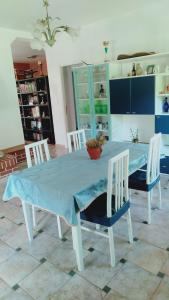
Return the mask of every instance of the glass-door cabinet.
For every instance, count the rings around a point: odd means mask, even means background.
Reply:
[[[96,137],[97,133],[103,133],[108,139],[109,135],[109,116],[110,112],[109,97],[109,83],[108,64],[101,64],[99,65],[92,65],[83,67],[73,68],[73,73],[74,89],[76,109],[77,123],[78,129],[85,129],[86,137],[88,139],[92,137]]]
[[[96,135],[99,133],[103,133],[108,139],[109,135],[109,126],[110,110],[109,89],[109,81],[108,64],[103,64],[99,65],[94,65],[92,69],[92,89],[93,95],[92,95],[94,106],[93,124],[94,128],[94,134]]]

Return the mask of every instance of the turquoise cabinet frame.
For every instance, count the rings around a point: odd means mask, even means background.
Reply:
[[[78,129],[85,129],[87,139],[96,137],[99,132],[103,132],[109,139],[110,135],[110,104],[109,81],[109,64],[100,64],[98,65],[89,65],[89,66],[73,68],[73,75],[74,87],[75,101],[76,111],[77,125]],[[104,85],[105,98],[100,98],[99,91],[99,86]],[[100,80],[100,74],[104,76]],[[99,106],[101,111],[102,112],[98,113]],[[97,75],[99,79],[97,80]]]

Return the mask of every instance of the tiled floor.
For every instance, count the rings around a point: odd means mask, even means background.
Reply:
[[[62,227],[65,233],[64,241],[60,241],[58,237],[56,217],[45,212],[41,211],[37,211],[38,219],[38,225],[34,233],[34,240],[31,246],[28,244],[22,211],[19,199],[14,199],[6,203],[0,200],[0,299],[19,300],[31,300],[35,299],[46,300],[101,300],[99,299],[112,300],[126,299],[137,300],[151,299],[154,300],[169,300],[169,202],[168,198],[169,188],[169,178],[166,176],[162,176],[162,190],[163,206],[161,210],[157,210],[158,198],[158,194],[155,190],[154,197],[152,215],[152,225],[148,225],[143,223],[146,218],[146,194],[136,192],[132,193],[132,213],[133,227],[135,240],[133,245],[128,244],[127,231],[127,225],[125,220],[121,220],[115,227],[116,266],[112,269],[109,264],[109,252],[108,243],[105,239],[86,232],[82,232],[85,261],[85,270],[82,272],[78,272],[76,266],[75,254],[72,247],[70,228],[62,220]],[[2,195],[6,182],[6,178],[0,180],[0,199]]]

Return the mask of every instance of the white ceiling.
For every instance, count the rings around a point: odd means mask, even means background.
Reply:
[[[81,26],[89,24],[99,20],[107,18],[132,12],[152,3],[158,2],[160,0],[93,0],[49,0],[50,4],[49,11],[51,16],[58,16],[63,20],[63,24],[67,24],[73,26]],[[44,10],[42,6],[42,0],[7,0],[3,1],[1,0],[0,7],[0,27],[4,27],[29,31],[36,19],[43,16]]]

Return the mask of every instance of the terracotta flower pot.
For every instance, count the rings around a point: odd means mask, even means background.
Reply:
[[[88,153],[91,159],[95,159],[93,160],[99,159],[102,151],[101,147],[97,147],[99,148],[87,148]]]

